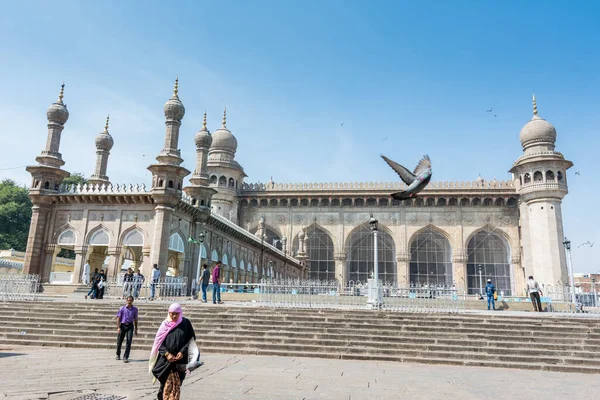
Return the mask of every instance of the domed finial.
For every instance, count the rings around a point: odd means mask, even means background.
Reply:
[[[204,113],[204,114],[202,130],[205,131],[207,130],[207,116],[206,109]]]
[[[222,128],[226,128],[226,106],[225,106],[222,122]]]
[[[104,131],[104,132],[108,133],[109,121],[109,115],[108,113],[106,120]]]
[[[178,97],[178,75],[176,75],[176,79],[175,81],[173,97]]]
[[[59,104],[63,104],[64,90],[65,85],[63,81],[59,95],[59,98],[57,102]]]
[[[536,99],[534,92],[533,95],[533,112],[534,116],[538,116],[538,113]]]

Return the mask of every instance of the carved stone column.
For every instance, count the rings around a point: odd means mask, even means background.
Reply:
[[[47,282],[50,274],[50,269],[44,271],[44,257],[45,253],[44,244],[44,237],[47,225],[49,214],[49,208],[35,204],[32,209],[32,214],[24,263],[23,274],[40,274],[40,282]],[[47,252],[46,256],[50,256]]]
[[[514,279],[514,293],[511,295],[518,296],[526,296],[526,276],[525,271],[521,263],[521,259],[520,255],[513,255],[511,258],[511,263],[513,267]]]
[[[117,277],[121,270],[121,263],[122,265],[121,258],[122,246],[115,246],[117,247],[112,247],[108,249],[108,253],[109,258],[108,265],[108,271],[109,277],[113,278]],[[133,265],[132,268],[139,266],[137,265]],[[135,264],[139,264],[138,260]]]
[[[141,271],[145,278],[147,279],[151,278],[152,271],[153,267],[150,256],[151,254],[151,249],[148,247],[143,247],[142,252],[142,262]]]
[[[345,285],[348,281],[346,264],[347,256],[346,252],[341,252],[334,254],[335,270],[335,278],[340,284]]]
[[[60,251],[60,248],[53,244],[48,244],[45,248],[45,253],[44,262],[40,269],[40,282],[50,282],[50,276],[52,272],[53,267],[53,263],[55,262],[57,256]]]
[[[453,283],[458,290],[468,291],[467,270],[466,265],[468,260],[467,256],[463,248],[455,250],[452,257],[453,267]]]
[[[87,261],[87,257],[88,247],[86,246],[77,246],[74,250],[76,255],[75,260],[74,269],[71,281],[72,284],[82,284],[82,275],[83,267]],[[90,274],[93,272],[91,269]],[[91,276],[89,279],[91,280]]]
[[[402,251],[397,253],[396,259],[397,263],[397,282],[399,286],[403,286],[405,287],[410,285],[410,273],[409,269],[410,259],[410,254],[405,251]]]
[[[154,264],[158,264],[162,277],[166,276],[168,258],[169,232],[171,214],[173,209],[169,207],[161,205],[157,205],[155,208],[155,214],[152,240],[151,263]]]

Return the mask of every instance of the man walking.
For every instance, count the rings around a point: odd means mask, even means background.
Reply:
[[[540,296],[542,295],[542,292],[537,281],[534,280],[533,276],[529,276],[527,284],[527,289],[534,307],[534,311],[543,312]]]
[[[220,292],[221,278],[221,261],[218,261],[213,269],[212,273],[213,289],[213,304],[222,304]]]
[[[495,302],[494,295],[496,291],[495,287],[492,283],[491,279],[488,279],[486,284],[485,291],[487,296],[487,300],[488,310],[490,310],[490,305],[492,310],[495,310]]]
[[[207,264],[203,264],[202,267],[202,273],[199,282],[200,286],[201,284],[202,296],[202,302],[206,303],[207,301],[207,288],[209,284],[210,278],[210,272],[208,268]]]
[[[122,306],[121,307],[116,315],[117,331],[118,334],[117,339],[116,360],[120,360],[122,342],[126,336],[126,346],[123,359],[124,363],[128,363],[134,331],[137,337],[138,323],[138,309],[133,304],[134,299],[132,296],[128,296],[126,300],[126,305]]]
[[[94,275],[93,273],[90,286],[90,289],[86,295],[85,294],[85,299],[86,299],[91,295],[92,297],[90,298],[95,299],[97,296],[97,285],[96,280],[99,275],[98,270],[98,268],[95,268]]]
[[[151,278],[151,293],[150,300],[154,300],[155,296],[156,287],[159,283],[160,277],[161,277],[161,273],[159,269],[157,264],[154,264],[153,267]]]

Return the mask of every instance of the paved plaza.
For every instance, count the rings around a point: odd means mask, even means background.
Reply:
[[[546,372],[505,369],[430,365],[300,358],[206,354],[203,358],[206,364],[188,377],[182,386],[182,399],[338,399],[342,400],[369,399],[419,399],[463,400],[489,398],[516,399],[532,398],[537,399],[596,398],[600,390],[600,383],[597,375]],[[62,348],[8,347],[0,345],[0,398],[69,400],[80,399],[155,399],[157,387],[152,385],[148,373],[146,352],[133,351],[129,365],[115,360],[113,351]]]

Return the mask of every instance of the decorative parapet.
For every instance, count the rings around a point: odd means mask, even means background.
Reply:
[[[24,262],[16,261],[12,260],[8,260],[0,258],[0,267],[17,269],[19,270],[23,270],[24,264]]]
[[[63,185],[60,189],[59,193],[62,194],[147,194],[151,193],[147,189],[145,184],[93,184],[86,184],[82,185],[78,184],[79,185]]]
[[[332,182],[328,183],[244,183],[241,188],[242,192],[283,191],[289,191],[310,190],[317,191],[348,190],[362,190],[366,191],[381,190],[390,190],[405,189],[406,185],[402,182]],[[460,181],[450,182],[446,181],[430,182],[425,191],[436,189],[441,189],[448,190],[457,189],[461,190],[468,189],[513,189],[514,185],[512,181],[501,181],[494,180],[490,181]]]
[[[282,251],[278,249],[274,246],[268,243],[261,240],[253,234],[248,231],[237,225],[233,222],[226,218],[215,212],[211,211],[211,217],[243,235],[252,241],[258,246],[263,246],[268,249],[284,258],[296,263],[296,264],[300,264],[299,260],[286,254]]]

